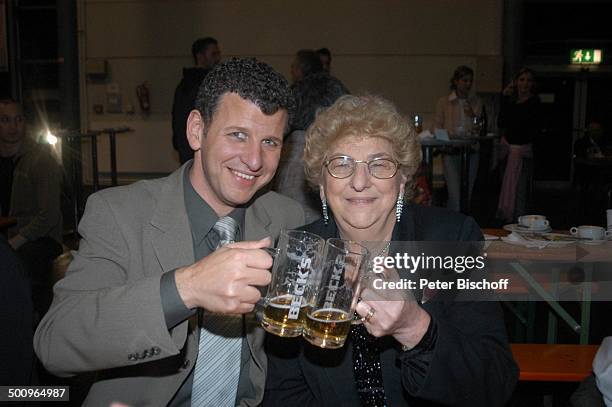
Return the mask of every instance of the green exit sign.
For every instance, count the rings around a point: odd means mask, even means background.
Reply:
[[[572,49],[571,51],[570,58],[571,64],[600,64],[602,59],[602,49]]]

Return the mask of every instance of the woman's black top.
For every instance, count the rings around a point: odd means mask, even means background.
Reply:
[[[521,103],[517,103],[515,99],[510,97],[503,97],[502,99],[500,112],[498,118],[498,127],[503,129],[503,135],[508,143],[514,145],[522,145],[532,143],[534,139],[538,134],[542,127],[542,119],[541,104],[540,100],[536,95]]]

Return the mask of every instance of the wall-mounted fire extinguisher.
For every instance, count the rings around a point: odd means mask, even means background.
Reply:
[[[148,86],[146,82],[144,82],[136,87],[136,92],[139,102],[140,108],[143,113],[150,113],[151,107],[150,102],[149,91]]]

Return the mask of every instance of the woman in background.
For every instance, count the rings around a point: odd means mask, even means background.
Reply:
[[[303,158],[306,131],[315,118],[317,111],[329,107],[341,96],[349,93],[341,81],[325,72],[321,71],[309,75],[293,84],[292,90],[296,99],[296,109],[295,114],[290,123],[292,131],[284,140],[282,153],[278,169],[274,180],[272,189],[280,193],[290,197],[301,203],[304,208],[307,224],[321,217],[318,208],[318,201],[316,195],[306,183],[304,172]]]
[[[525,213],[527,197],[528,181],[531,175],[533,154],[532,143],[541,129],[541,121],[540,100],[535,91],[535,75],[533,71],[527,68],[523,68],[515,76],[512,82],[506,86],[503,92],[498,122],[502,135],[501,144],[501,155],[507,158],[498,205],[497,216],[504,221],[511,222]]]
[[[470,67],[464,66],[459,66],[455,70],[450,80],[450,94],[439,99],[436,106],[434,121],[434,129],[445,129],[448,133],[450,139],[472,136],[472,125],[475,117],[480,117],[482,113],[482,102],[479,97],[471,93],[473,83],[474,73]],[[447,208],[457,211],[460,210],[461,161],[459,149],[452,149],[443,154],[444,173],[448,194]],[[468,208],[477,173],[479,157],[476,143],[470,154]]]

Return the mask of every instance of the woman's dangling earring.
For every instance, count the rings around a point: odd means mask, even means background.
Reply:
[[[322,211],[324,223],[326,226],[329,222],[329,219],[327,203],[326,199],[324,196],[321,198],[322,206]]]
[[[401,218],[403,207],[404,202],[403,201],[403,194],[400,192],[398,195],[396,206],[396,222],[399,223]]]

